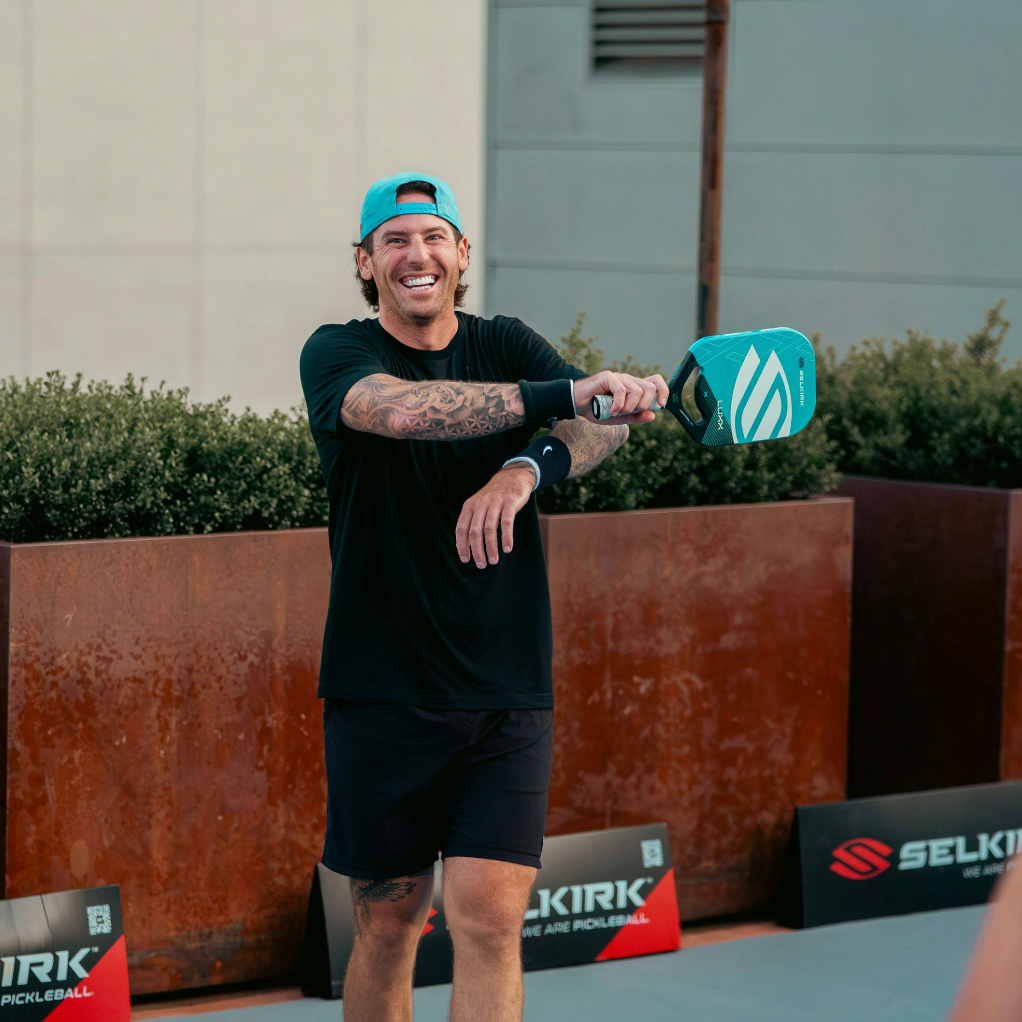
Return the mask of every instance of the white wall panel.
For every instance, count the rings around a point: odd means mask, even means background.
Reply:
[[[31,99],[32,115],[32,241],[35,246],[82,251],[113,247],[146,249],[188,246],[194,238],[195,151],[194,110],[196,0],[140,4],[135,0],[37,0],[32,5]]]
[[[349,273],[348,254],[269,254],[209,254],[202,260],[205,285],[204,318],[206,340],[202,348],[202,398],[208,401],[230,393],[235,407],[250,406],[262,413],[299,404],[302,396],[298,370],[299,355],[306,339],[323,323],[342,323],[371,315],[367,307],[354,299],[355,284]]]
[[[171,387],[187,386],[191,380],[191,359],[193,267],[189,256],[150,254],[87,254],[64,256],[36,256],[31,260],[31,357],[29,371],[35,377],[55,368],[69,375],[81,370],[87,377],[121,382],[129,371],[137,378],[146,375],[154,385],[164,378]]]
[[[0,252],[20,251],[24,240],[23,179],[25,153],[23,144],[25,124],[23,115],[25,86],[23,3],[19,0],[0,0],[0,244]]]
[[[26,348],[23,339],[23,302],[24,260],[21,255],[0,254],[0,379],[10,376],[24,376],[28,371]]]
[[[413,0],[389,0],[387,4],[369,3],[366,9],[365,76],[366,120],[365,187],[374,179],[407,170],[420,170],[445,179],[454,189],[464,230],[472,246],[471,259],[475,267],[482,267],[485,260],[484,210],[486,75],[486,0],[438,0],[427,8]],[[472,287],[466,299],[466,311],[482,312],[484,274],[472,272]],[[345,225],[352,238],[357,230],[358,212],[356,208]],[[424,32],[423,17],[428,18],[429,30]]]
[[[364,142],[354,133],[360,86],[356,74],[356,56],[360,42],[353,33],[350,3],[328,4],[318,0],[216,0],[205,5],[205,52],[203,134],[204,160],[204,242],[215,247],[297,249],[319,246],[335,247],[348,239],[351,196],[354,190],[351,150]]]

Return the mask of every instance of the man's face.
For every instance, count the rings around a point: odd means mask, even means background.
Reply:
[[[373,251],[370,257],[361,247],[357,251],[360,273],[364,279],[375,278],[381,309],[398,318],[414,325],[425,325],[453,311],[455,293],[460,273],[468,268],[468,241],[464,238],[457,242],[454,228],[448,221],[431,214],[408,214],[392,218],[376,229],[372,236]],[[433,203],[430,195],[411,193],[399,197],[398,202]]]

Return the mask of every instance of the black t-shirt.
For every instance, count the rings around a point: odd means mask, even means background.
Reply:
[[[523,426],[477,438],[441,441],[395,439],[347,428],[338,417],[343,398],[353,384],[367,375],[384,374],[407,380],[447,379],[482,382],[542,381],[586,375],[565,363],[548,342],[517,319],[498,316],[489,320],[458,312],[458,332],[444,350],[425,351],[399,343],[374,319],[320,327],[303,346],[300,363],[302,385],[328,491],[332,579],[317,696],[402,702],[437,708],[479,709],[552,707],[550,600],[534,497],[514,518],[514,551],[482,569],[459,560],[453,532],[465,500],[479,490],[508,458],[524,450],[531,438],[531,428]]]

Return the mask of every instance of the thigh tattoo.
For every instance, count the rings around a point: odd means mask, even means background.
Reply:
[[[431,866],[426,869],[409,875],[405,878],[381,880],[373,880],[352,878],[350,882],[352,895],[356,932],[360,934],[362,924],[369,925],[371,918],[371,904],[385,902],[397,903],[413,893],[416,886],[412,878],[432,875],[435,869]]]

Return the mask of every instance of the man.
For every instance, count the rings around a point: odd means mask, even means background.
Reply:
[[[552,750],[551,632],[549,598],[533,490],[592,468],[627,439],[628,424],[653,421],[652,402],[666,403],[667,387],[660,375],[644,380],[606,371],[587,379],[519,320],[502,317],[486,320],[455,311],[464,296],[469,250],[451,188],[438,178],[412,172],[377,181],[366,193],[355,255],[359,287],[379,318],[320,327],[301,354],[301,378],[329,495],[329,532],[333,569],[318,692],[323,702],[329,804],[323,864],[351,878],[357,936],[345,978],[343,1004],[347,1022],[411,1020],[413,958],[431,903],[434,861],[443,853],[443,904],[456,955],[450,1018],[456,1022],[518,1021],[522,1013],[520,927],[540,860]],[[596,426],[589,408],[594,395],[613,394],[613,419]],[[547,424],[552,431],[530,445],[535,429]]]

